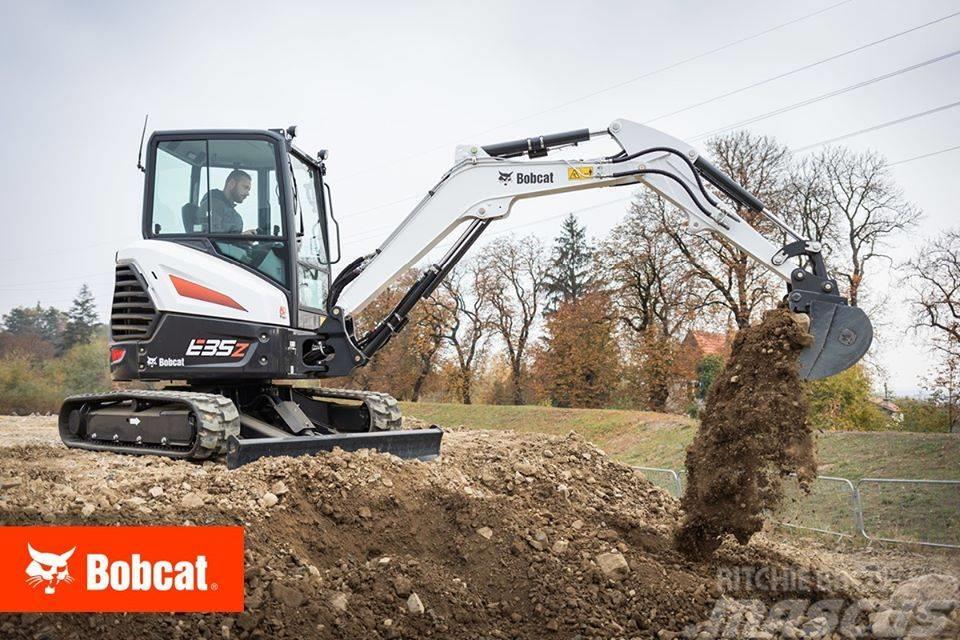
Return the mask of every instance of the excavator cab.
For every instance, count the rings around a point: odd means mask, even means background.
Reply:
[[[292,137],[284,130],[262,131],[212,131],[158,132],[151,137],[148,147],[143,214],[143,238],[174,242],[201,250],[242,268],[283,290],[293,326],[311,329],[319,326],[331,280],[328,235],[328,201],[325,196],[322,159],[314,159],[292,145]]]

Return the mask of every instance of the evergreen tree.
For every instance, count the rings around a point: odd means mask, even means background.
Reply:
[[[62,340],[62,351],[69,351],[73,346],[89,343],[99,325],[99,320],[93,295],[88,286],[84,283],[73,302],[67,316],[67,321]]]
[[[596,289],[596,280],[593,270],[593,250],[587,240],[585,227],[579,223],[575,215],[571,213],[563,221],[561,234],[555,240],[546,279],[548,298],[547,312],[552,313],[563,303],[571,303],[577,301]]]
[[[59,345],[66,323],[66,315],[54,307],[43,308],[38,302],[35,307],[15,307],[8,313],[2,316],[2,322],[4,330],[14,335],[31,335],[36,336],[53,345]]]

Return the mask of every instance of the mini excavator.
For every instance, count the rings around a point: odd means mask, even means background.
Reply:
[[[809,380],[834,375],[859,361],[872,342],[872,324],[861,309],[849,305],[826,270],[819,243],[805,238],[754,196],[683,141],[628,120],[616,120],[600,131],[584,129],[494,144],[457,146],[454,163],[379,248],[334,272],[340,253],[339,228],[325,176],[326,150],[312,156],[294,146],[295,128],[262,130],[190,130],[154,132],[147,143],[141,239],[118,252],[110,325],[109,361],[114,381],[152,382],[155,389],[126,389],[66,398],[59,414],[59,433],[67,447],[198,460],[224,456],[230,469],[264,456],[308,454],[326,450],[371,448],[406,458],[432,459],[439,455],[442,429],[404,429],[397,401],[383,393],[318,387],[316,379],[344,376],[368,363],[404,326],[413,307],[435,290],[488,227],[509,215],[514,204],[525,199],[587,189],[645,185],[687,214],[687,232],[715,234],[736,246],[786,282],[785,303],[792,312],[808,315],[813,342],[801,355],[801,374]],[[455,231],[451,247],[422,273],[387,316],[359,335],[353,319],[380,293]],[[550,159],[550,152],[596,138],[608,138],[618,147],[612,155],[584,160]],[[737,214],[748,209],[768,219],[782,242],[772,242]]]

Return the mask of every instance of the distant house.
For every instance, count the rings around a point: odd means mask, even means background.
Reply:
[[[877,397],[871,397],[870,402],[876,406],[893,421],[899,423],[903,422],[904,417],[901,408],[896,404],[888,399]]]
[[[683,405],[678,411],[686,410],[686,406],[693,400],[699,383],[697,369],[699,363],[706,356],[716,355],[726,359],[729,355],[733,333],[728,334],[704,331],[689,331],[682,341],[680,350],[682,366],[685,372],[685,381],[674,386],[670,394],[676,406]],[[696,403],[702,406],[702,400],[696,399]]]
[[[698,362],[706,355],[719,355],[726,358],[729,353],[731,341],[730,334],[702,331],[689,331],[680,346],[694,364]]]

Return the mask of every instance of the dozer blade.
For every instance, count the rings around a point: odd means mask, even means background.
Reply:
[[[802,352],[799,359],[801,376],[806,379],[820,379],[836,374],[856,364],[863,356],[871,345],[873,334],[872,324],[864,312],[859,308],[822,301],[813,301],[809,307],[810,331],[814,339],[813,343]]]
[[[395,430],[352,433],[340,433],[327,435],[269,438],[240,439],[231,436],[227,443],[227,468],[234,469],[264,456],[294,456],[307,455],[336,448],[351,452],[363,449],[374,449],[381,453],[389,453],[405,459],[433,460],[439,457],[443,431],[438,427],[434,426],[427,429]]]

